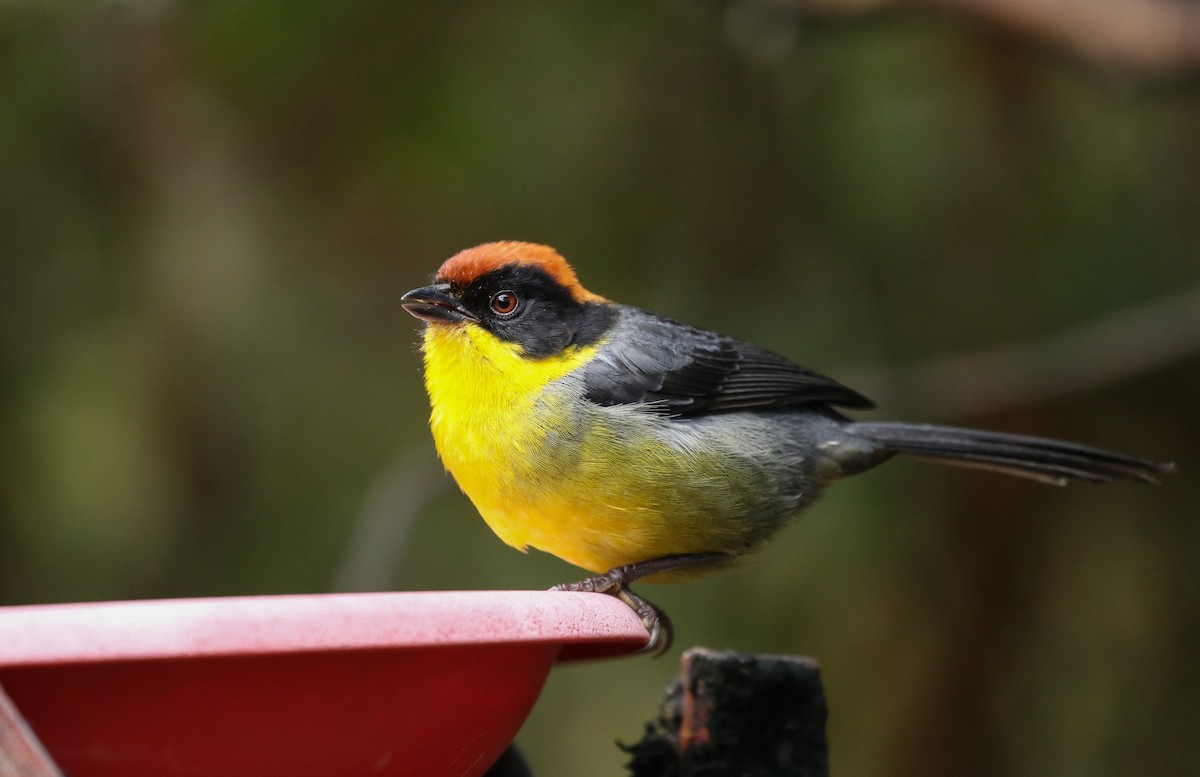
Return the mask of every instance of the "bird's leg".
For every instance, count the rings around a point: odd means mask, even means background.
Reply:
[[[578,582],[556,585],[549,590],[556,591],[591,592],[608,594],[616,597],[635,611],[650,633],[650,639],[641,652],[653,652],[660,656],[669,650],[673,642],[673,628],[670,620],[662,610],[630,589],[629,584],[642,578],[692,566],[709,566],[728,561],[729,555],[721,553],[697,553],[666,556],[616,567],[604,573]]]

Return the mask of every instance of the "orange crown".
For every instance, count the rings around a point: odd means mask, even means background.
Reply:
[[[585,289],[578,280],[572,268],[562,256],[551,247],[526,242],[507,241],[487,243],[461,251],[444,262],[437,274],[437,280],[464,286],[490,272],[509,265],[531,265],[541,268],[566,290],[578,302],[605,302],[604,298]]]

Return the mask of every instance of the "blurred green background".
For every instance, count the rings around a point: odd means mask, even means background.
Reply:
[[[687,0],[545,4],[128,0],[124,2],[8,2],[0,15],[0,603],[372,589],[543,588],[581,573],[543,554],[520,555],[498,542],[439,468],[428,433],[415,323],[397,302],[456,250],[491,239],[524,239],[558,246],[596,292],[755,341],[849,382],[880,401],[878,416],[953,422],[1070,438],[1179,462],[1180,473],[1163,487],[1051,488],[981,473],[901,461],[838,487],[747,565],[703,582],[644,590],[675,618],[679,644],[816,656],[829,694],[831,758],[836,775],[1190,775],[1200,773],[1200,491],[1194,474],[1200,462],[1200,87],[1097,70],[978,25],[932,15],[889,15],[842,25]],[[638,739],[676,665],[674,654],[558,669],[519,739],[537,775],[616,776],[624,759],[612,741]]]

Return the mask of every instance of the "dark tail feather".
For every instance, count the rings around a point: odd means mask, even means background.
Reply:
[[[993,470],[1059,485],[1073,479],[1102,483],[1122,480],[1157,484],[1161,477],[1176,470],[1173,463],[1156,463],[1093,447],[1036,437],[942,426],[891,422],[855,422],[851,428],[855,435],[864,438],[885,451],[933,459],[953,464]]]

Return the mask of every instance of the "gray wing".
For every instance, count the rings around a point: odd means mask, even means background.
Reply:
[[[867,410],[875,405],[866,397],[828,377],[802,367],[781,356],[751,344],[667,319],[647,311],[622,306],[614,337],[601,348],[596,358],[581,370],[587,399],[601,405],[652,403],[674,417],[817,403]]]

